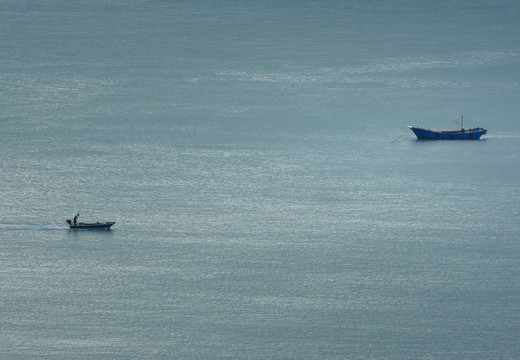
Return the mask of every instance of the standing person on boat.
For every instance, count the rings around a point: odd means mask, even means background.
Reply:
[[[79,213],[76,213],[78,214],[74,216],[73,223],[75,225],[77,225],[77,220],[79,216]]]

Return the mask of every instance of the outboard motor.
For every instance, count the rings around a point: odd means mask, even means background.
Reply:
[[[71,219],[67,219],[66,221],[70,226],[72,221]]]

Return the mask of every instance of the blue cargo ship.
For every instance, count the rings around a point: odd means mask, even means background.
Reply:
[[[463,129],[463,117],[461,117],[461,123],[460,121],[461,128],[460,130],[452,131],[441,131],[426,129],[421,128],[412,126],[408,126],[414,133],[418,139],[439,140],[475,140],[480,139],[481,136],[487,133],[487,129],[482,128],[480,127],[468,129]]]

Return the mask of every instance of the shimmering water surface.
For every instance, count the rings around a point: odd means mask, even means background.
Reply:
[[[0,359],[519,359],[520,247],[520,126],[517,120],[520,90],[519,5],[516,1],[286,1],[91,1],[87,2],[6,0],[0,4],[0,287]],[[406,125],[454,130],[462,113],[467,126],[485,126],[490,132],[479,141],[417,141]],[[81,221],[116,221],[112,231],[69,231],[64,220],[79,212]]]

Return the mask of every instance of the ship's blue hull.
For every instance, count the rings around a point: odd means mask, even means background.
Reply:
[[[437,140],[478,140],[482,135],[486,134],[487,130],[483,128],[475,128],[467,130],[451,131],[437,131],[433,130],[425,129],[409,126],[410,129],[414,132],[418,139]]]

